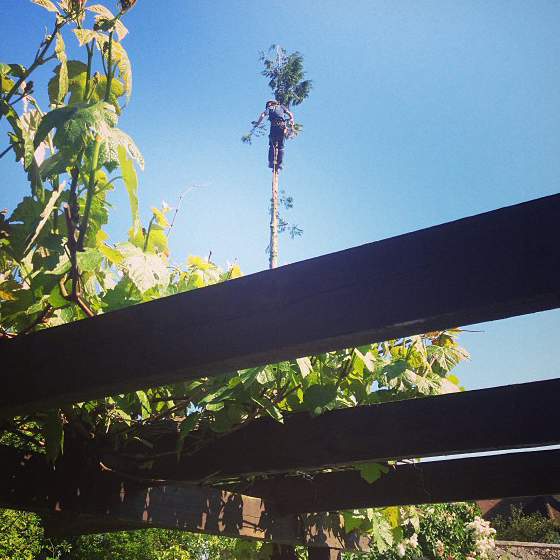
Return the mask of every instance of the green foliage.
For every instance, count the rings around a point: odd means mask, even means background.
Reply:
[[[117,558],[121,560],[221,560],[226,553],[234,548],[236,542],[231,539],[173,531],[148,529],[141,531],[132,531],[98,535],[87,535],[68,540],[71,547],[70,554],[61,558],[71,560],[97,560],[101,558]]]
[[[496,530],[498,540],[546,543],[560,544],[560,527],[551,519],[546,518],[537,512],[527,515],[525,515],[520,507],[511,506],[509,517],[505,519],[500,515],[491,523]]]
[[[122,0],[116,16],[101,4],[87,7],[83,1],[62,0],[56,6],[47,0],[34,1],[55,15],[54,29],[29,67],[1,63],[2,89],[0,109],[12,129],[8,141],[23,164],[31,189],[9,216],[0,213],[0,337],[12,338],[150,300],[232,280],[242,275],[238,265],[230,265],[226,271],[208,259],[193,255],[180,264],[170,260],[167,239],[171,226],[166,217],[171,207],[154,208],[147,227],[142,227],[138,206],[138,183],[135,166],[144,167],[143,158],[131,138],[117,127],[121,98],[128,99],[131,89],[131,65],[120,42],[127,33],[120,20],[135,2]],[[11,419],[6,427],[16,446],[43,451],[55,463],[67,441],[79,439],[111,467],[111,457],[120,463],[134,444],[134,465],[148,469],[159,461],[149,437],[160,426],[176,426],[176,447],[170,454],[195,452],[230,431],[237,430],[264,416],[281,423],[291,412],[304,411],[314,415],[338,408],[459,391],[452,369],[469,355],[456,344],[457,329],[335,351],[206,378],[114,396]],[[421,515],[412,509],[390,508],[343,513],[348,526],[370,533],[377,549],[388,553],[400,544]],[[74,558],[112,557],[149,558],[164,535],[86,537],[72,542]],[[278,99],[287,106],[300,104],[310,92],[310,81],[303,80],[302,57],[276,48],[275,66],[265,65]],[[110,245],[103,228],[110,218],[108,197],[114,188],[125,188],[130,202],[131,225],[126,238]],[[47,89],[53,108],[42,111],[24,83],[35,69],[51,60],[57,61]],[[77,40],[84,51],[86,62],[66,60],[62,30],[69,27],[69,40]],[[375,484],[382,484],[387,464],[373,464],[360,467],[363,477]],[[168,536],[166,558],[189,558],[188,553],[179,538]],[[269,549],[252,544],[237,544],[237,558],[264,557]],[[283,195],[281,204],[290,209],[293,200]],[[111,552],[122,539],[124,548],[117,554]],[[93,27],[88,27],[88,18],[94,13]],[[83,343],[95,346],[95,339]]]
[[[97,560],[101,558],[116,558],[123,560],[222,560],[226,554],[233,553],[238,545],[234,539],[174,531],[154,529],[103,534],[88,535],[62,540],[45,539],[41,520],[37,514],[0,509],[0,558],[14,560],[31,560],[39,557],[40,552],[45,560],[57,559],[68,560]]]
[[[64,542],[60,543],[55,543],[49,539],[45,539],[40,518],[32,513],[0,509],[0,558],[14,560],[31,560],[38,557],[43,550],[45,560],[58,558],[69,550],[68,544]]]
[[[381,510],[361,510],[362,525],[357,526],[360,530],[374,519],[378,519],[373,525],[373,531],[376,547],[375,551],[366,555],[348,553],[343,555],[344,560],[379,560],[418,559],[422,558],[436,560],[440,558],[458,559],[483,559],[488,557],[487,547],[493,547],[493,537],[490,530],[484,522],[480,523],[479,510],[476,505],[465,503],[454,503],[423,506],[392,507]],[[472,529],[475,524],[482,527],[482,534]]]
[[[312,87],[312,81],[304,79],[306,73],[303,66],[303,56],[298,52],[291,54],[287,54],[287,51],[278,45],[272,45],[269,50],[269,53],[273,52],[276,53],[272,57],[261,51],[260,57],[266,67],[262,72],[263,76],[269,78],[269,87],[273,90],[276,100],[283,105],[288,108],[292,105],[296,106],[302,103],[308,96]]]

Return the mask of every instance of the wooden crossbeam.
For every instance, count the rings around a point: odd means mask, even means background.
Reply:
[[[560,195],[555,195],[482,214],[223,283],[20,337],[0,340],[0,357],[3,374],[0,411],[27,412],[183,380],[222,373],[336,349],[554,308],[560,306]]]
[[[502,450],[560,444],[560,423],[556,414],[560,398],[560,379],[536,382],[329,411],[312,419],[306,412],[286,416],[282,424],[268,418],[258,419],[245,428],[224,436],[203,448],[197,453],[154,463],[150,476],[177,481],[197,481],[212,478],[217,479],[255,474],[319,469],[379,460],[440,456],[462,453]],[[176,435],[156,444],[156,452],[174,450]],[[133,465],[114,463],[117,468],[129,470]],[[117,459],[107,458],[108,463]]]
[[[269,500],[237,494],[222,490],[198,486],[173,486],[145,487],[139,484],[68,459],[58,462],[56,470],[46,464],[44,455],[26,452],[0,445],[0,507],[33,511],[45,517],[46,530],[52,536],[64,537],[87,533],[152,528],[174,529],[223,536],[254,539],[290,545],[306,545],[353,551],[368,551],[368,540],[354,533],[346,534],[339,515],[309,514],[301,516],[280,514],[275,504]]]
[[[317,474],[305,477],[297,476],[276,477],[239,486],[239,490],[246,494],[273,500],[282,512],[313,512],[432,503],[438,503],[555,494],[560,493],[560,450],[509,453],[500,455],[428,462],[393,466],[375,483],[367,483],[356,470]]]

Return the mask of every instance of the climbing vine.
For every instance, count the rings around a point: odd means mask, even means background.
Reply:
[[[239,278],[241,271],[235,263],[223,269],[208,258],[191,255],[183,263],[172,260],[166,240],[174,222],[168,220],[171,206],[152,207],[147,227],[143,227],[139,213],[137,168],[144,169],[144,160],[133,139],[116,125],[132,92],[132,68],[123,43],[128,32],[122,21],[135,2],[120,0],[114,13],[101,4],[87,5],[85,0],[30,0],[50,12],[54,21],[30,66],[0,62],[0,124],[8,123],[7,144],[0,157],[14,156],[30,189],[15,208],[0,213],[0,337],[10,339],[132,305]],[[187,382],[104,398],[28,415],[0,418],[1,442],[45,453],[49,461],[56,463],[69,437],[87,442],[95,459],[110,450],[112,457],[129,456],[130,445],[134,445],[134,466],[148,470],[156,458],[149,436],[151,427],[163,425],[175,435],[176,443],[172,455],[194,452],[226,433],[241,429],[262,416],[281,422],[290,412],[306,411],[314,416],[333,409],[459,391],[458,380],[451,372],[459,362],[470,357],[457,343],[458,328],[311,356]],[[348,528],[370,533],[379,552],[411,539],[405,528],[420,518],[415,508],[387,508],[344,513]],[[104,228],[109,220],[111,190],[125,188],[130,204],[130,226],[123,241],[110,244]],[[34,97],[33,71],[52,62],[52,76],[47,84],[48,106],[43,108]],[[364,477],[374,484],[388,466],[373,464],[359,467]],[[76,40],[84,52],[83,60],[68,60],[64,42]]]

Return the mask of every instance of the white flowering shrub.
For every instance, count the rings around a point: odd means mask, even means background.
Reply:
[[[494,546],[494,536],[497,531],[490,526],[490,522],[486,521],[479,516],[475,516],[475,520],[467,524],[467,529],[472,535],[475,541],[475,546],[480,557],[481,558],[488,558],[488,554]]]
[[[400,525],[393,528],[392,546],[382,551],[376,550],[368,554],[343,554],[343,560],[418,560],[422,558],[433,560],[484,560],[489,558],[489,552],[494,546],[495,530],[491,528],[489,523],[482,519],[477,505],[468,503],[455,503],[424,506],[392,508],[397,509]]]

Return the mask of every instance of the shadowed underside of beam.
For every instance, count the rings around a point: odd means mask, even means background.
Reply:
[[[269,500],[237,494],[222,490],[196,486],[174,486],[146,487],[73,461],[59,461],[56,471],[46,464],[44,455],[26,452],[0,445],[0,507],[33,511],[45,516],[47,533],[61,537],[80,534],[151,528],[174,529],[222,536],[255,539],[284,544],[326,547],[341,550],[368,551],[368,540],[353,533],[346,535],[341,517],[337,515],[312,514],[299,516],[280,514],[275,504]]]
[[[9,412],[29,412],[197,377],[207,376],[351,346],[550,309],[560,306],[560,195],[554,195],[264,272],[16,338],[0,340],[0,357],[3,375],[0,409]]]
[[[560,450],[510,453],[500,455],[409,464],[390,467],[389,472],[372,484],[365,481],[357,470],[317,474],[304,477],[285,476],[238,485],[237,490],[249,495],[261,497],[275,501],[282,512],[315,512],[401,505],[412,505],[555,494],[560,493]]]
[[[556,417],[560,397],[560,379],[529,383],[328,411],[314,418],[305,413],[288,414],[281,423],[265,418],[254,421],[244,428],[212,442],[195,454],[155,461],[149,475],[161,479],[191,482],[256,474],[320,469],[372,461],[514,449],[560,444],[560,423]],[[103,462],[141,477],[147,471],[135,470],[134,463],[125,463],[120,458],[108,456]],[[155,454],[175,450],[177,434],[155,441]]]

